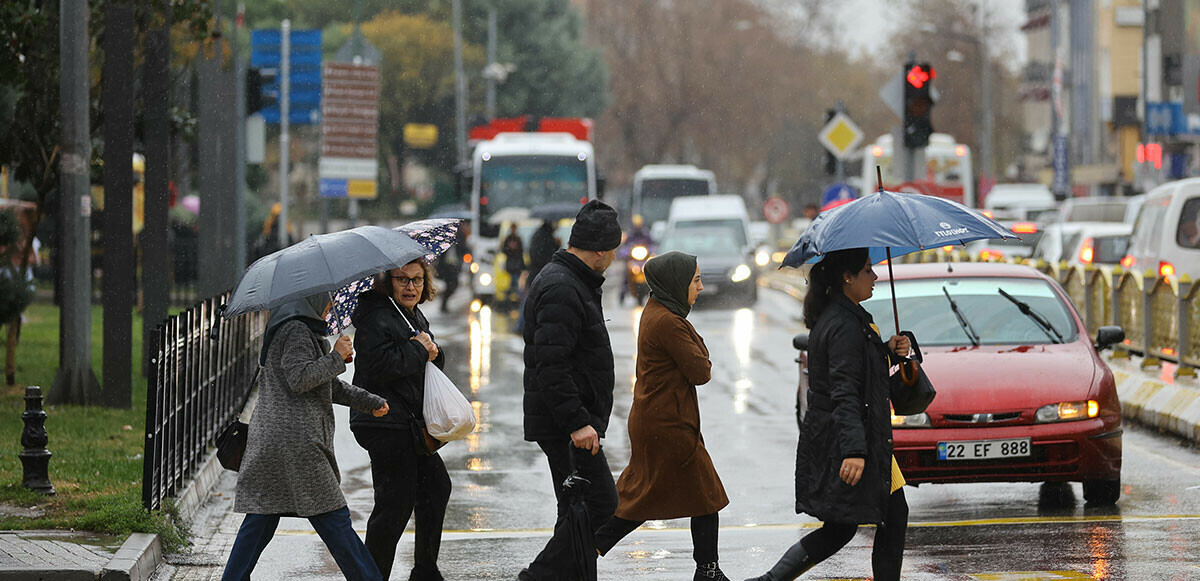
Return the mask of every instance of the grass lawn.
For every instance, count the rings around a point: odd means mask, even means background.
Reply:
[[[58,368],[59,310],[52,303],[36,302],[27,309],[16,359],[16,386],[0,386],[0,504],[24,508],[37,506],[45,511],[41,518],[0,516],[0,529],[74,529],[116,534],[136,532],[158,533],[169,547],[178,547],[185,539],[171,519],[160,513],[147,513],[141,505],[146,389],[147,382],[141,371],[142,319],[135,312],[132,324],[133,371],[132,386],[132,409],[126,410],[84,406],[64,405],[46,408],[50,458],[49,477],[58,494],[49,498],[22,487],[21,445],[23,398],[26,385],[42,385],[44,396],[51,389]],[[97,379],[102,378],[102,315],[99,306],[92,306],[92,362]]]

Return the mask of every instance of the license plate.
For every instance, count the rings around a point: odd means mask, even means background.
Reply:
[[[938,442],[938,460],[971,460],[1022,457],[1031,456],[1031,438],[1016,438],[1014,439],[992,440],[949,442]]]

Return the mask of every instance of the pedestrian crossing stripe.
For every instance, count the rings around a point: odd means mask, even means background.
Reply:
[[[1039,581],[1062,580],[1086,580],[1095,581],[1095,577],[1074,571],[1029,571],[1027,572],[1008,572],[992,573],[970,574],[969,578],[981,581]]]

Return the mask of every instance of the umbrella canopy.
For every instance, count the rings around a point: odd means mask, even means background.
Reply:
[[[582,205],[572,202],[541,205],[533,209],[530,213],[531,218],[542,220],[558,220],[568,218],[575,218],[582,207]]]
[[[817,262],[827,253],[852,248],[868,247],[872,263],[909,253],[949,245],[959,245],[978,239],[1017,238],[1011,231],[980,213],[950,200],[922,194],[908,194],[881,190],[820,214],[788,252],[781,266],[794,267]]]
[[[423,257],[425,261],[432,262],[456,241],[461,220],[440,218],[416,221],[399,227],[395,229],[421,244],[427,251]],[[351,316],[356,308],[359,294],[373,288],[374,280],[370,275],[339,289],[332,299],[331,308],[326,312],[325,319],[329,325],[327,333],[331,335],[339,333],[351,324]]]
[[[297,298],[338,289],[351,282],[384,270],[400,267],[425,255],[429,250],[401,232],[377,226],[363,226],[357,228],[328,234],[314,235],[299,243],[259,259],[247,269],[222,314],[227,318],[253,311],[269,309]]]

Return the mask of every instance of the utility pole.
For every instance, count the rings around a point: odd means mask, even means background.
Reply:
[[[169,272],[171,268],[171,258],[168,246],[171,151],[170,97],[170,30],[172,22],[172,8],[168,5],[162,9],[161,15],[151,16],[160,18],[147,34],[147,55],[144,69],[145,137],[145,195],[142,261],[144,304],[143,329],[143,374],[148,374],[149,355],[154,349],[152,338],[154,330],[168,316],[169,302]]]
[[[488,7],[487,68],[489,74],[485,74],[486,84],[486,117],[490,121],[496,117],[496,97],[497,79],[493,73],[497,60],[497,13],[494,3],[489,3]]]
[[[279,74],[280,84],[280,94],[279,98],[280,110],[280,198],[281,210],[276,223],[280,248],[285,248],[289,246],[287,227],[288,213],[289,171],[290,139],[289,135],[290,93],[290,19],[284,19],[281,24],[281,62]]]
[[[352,53],[353,57],[352,62],[357,65],[362,64],[363,43],[361,27],[361,10],[362,0],[356,0],[354,11],[354,26],[352,38]],[[348,202],[348,227],[352,228],[356,227],[359,216],[359,206],[357,198],[350,198]]]
[[[89,61],[88,4],[74,0],[60,0],[60,101],[62,121],[60,167],[61,192],[58,209],[61,222],[58,265],[61,270],[60,364],[49,398],[48,403],[96,404],[99,386],[91,366],[91,316],[90,309],[91,287],[89,168],[91,158],[89,110]]]
[[[463,66],[462,11],[461,0],[452,0],[452,18],[454,53],[455,98],[456,132],[457,161],[460,165],[465,163],[467,159],[466,107],[467,91]]]
[[[111,0],[105,7],[104,61],[102,71],[102,106],[104,110],[104,156],[105,219],[102,236],[103,248],[102,304],[103,310],[103,368],[102,400],[105,407],[131,408],[132,356],[132,313],[135,284],[132,212],[133,180],[132,169],[134,130],[134,100],[133,41],[136,37],[133,5],[126,0]]]

